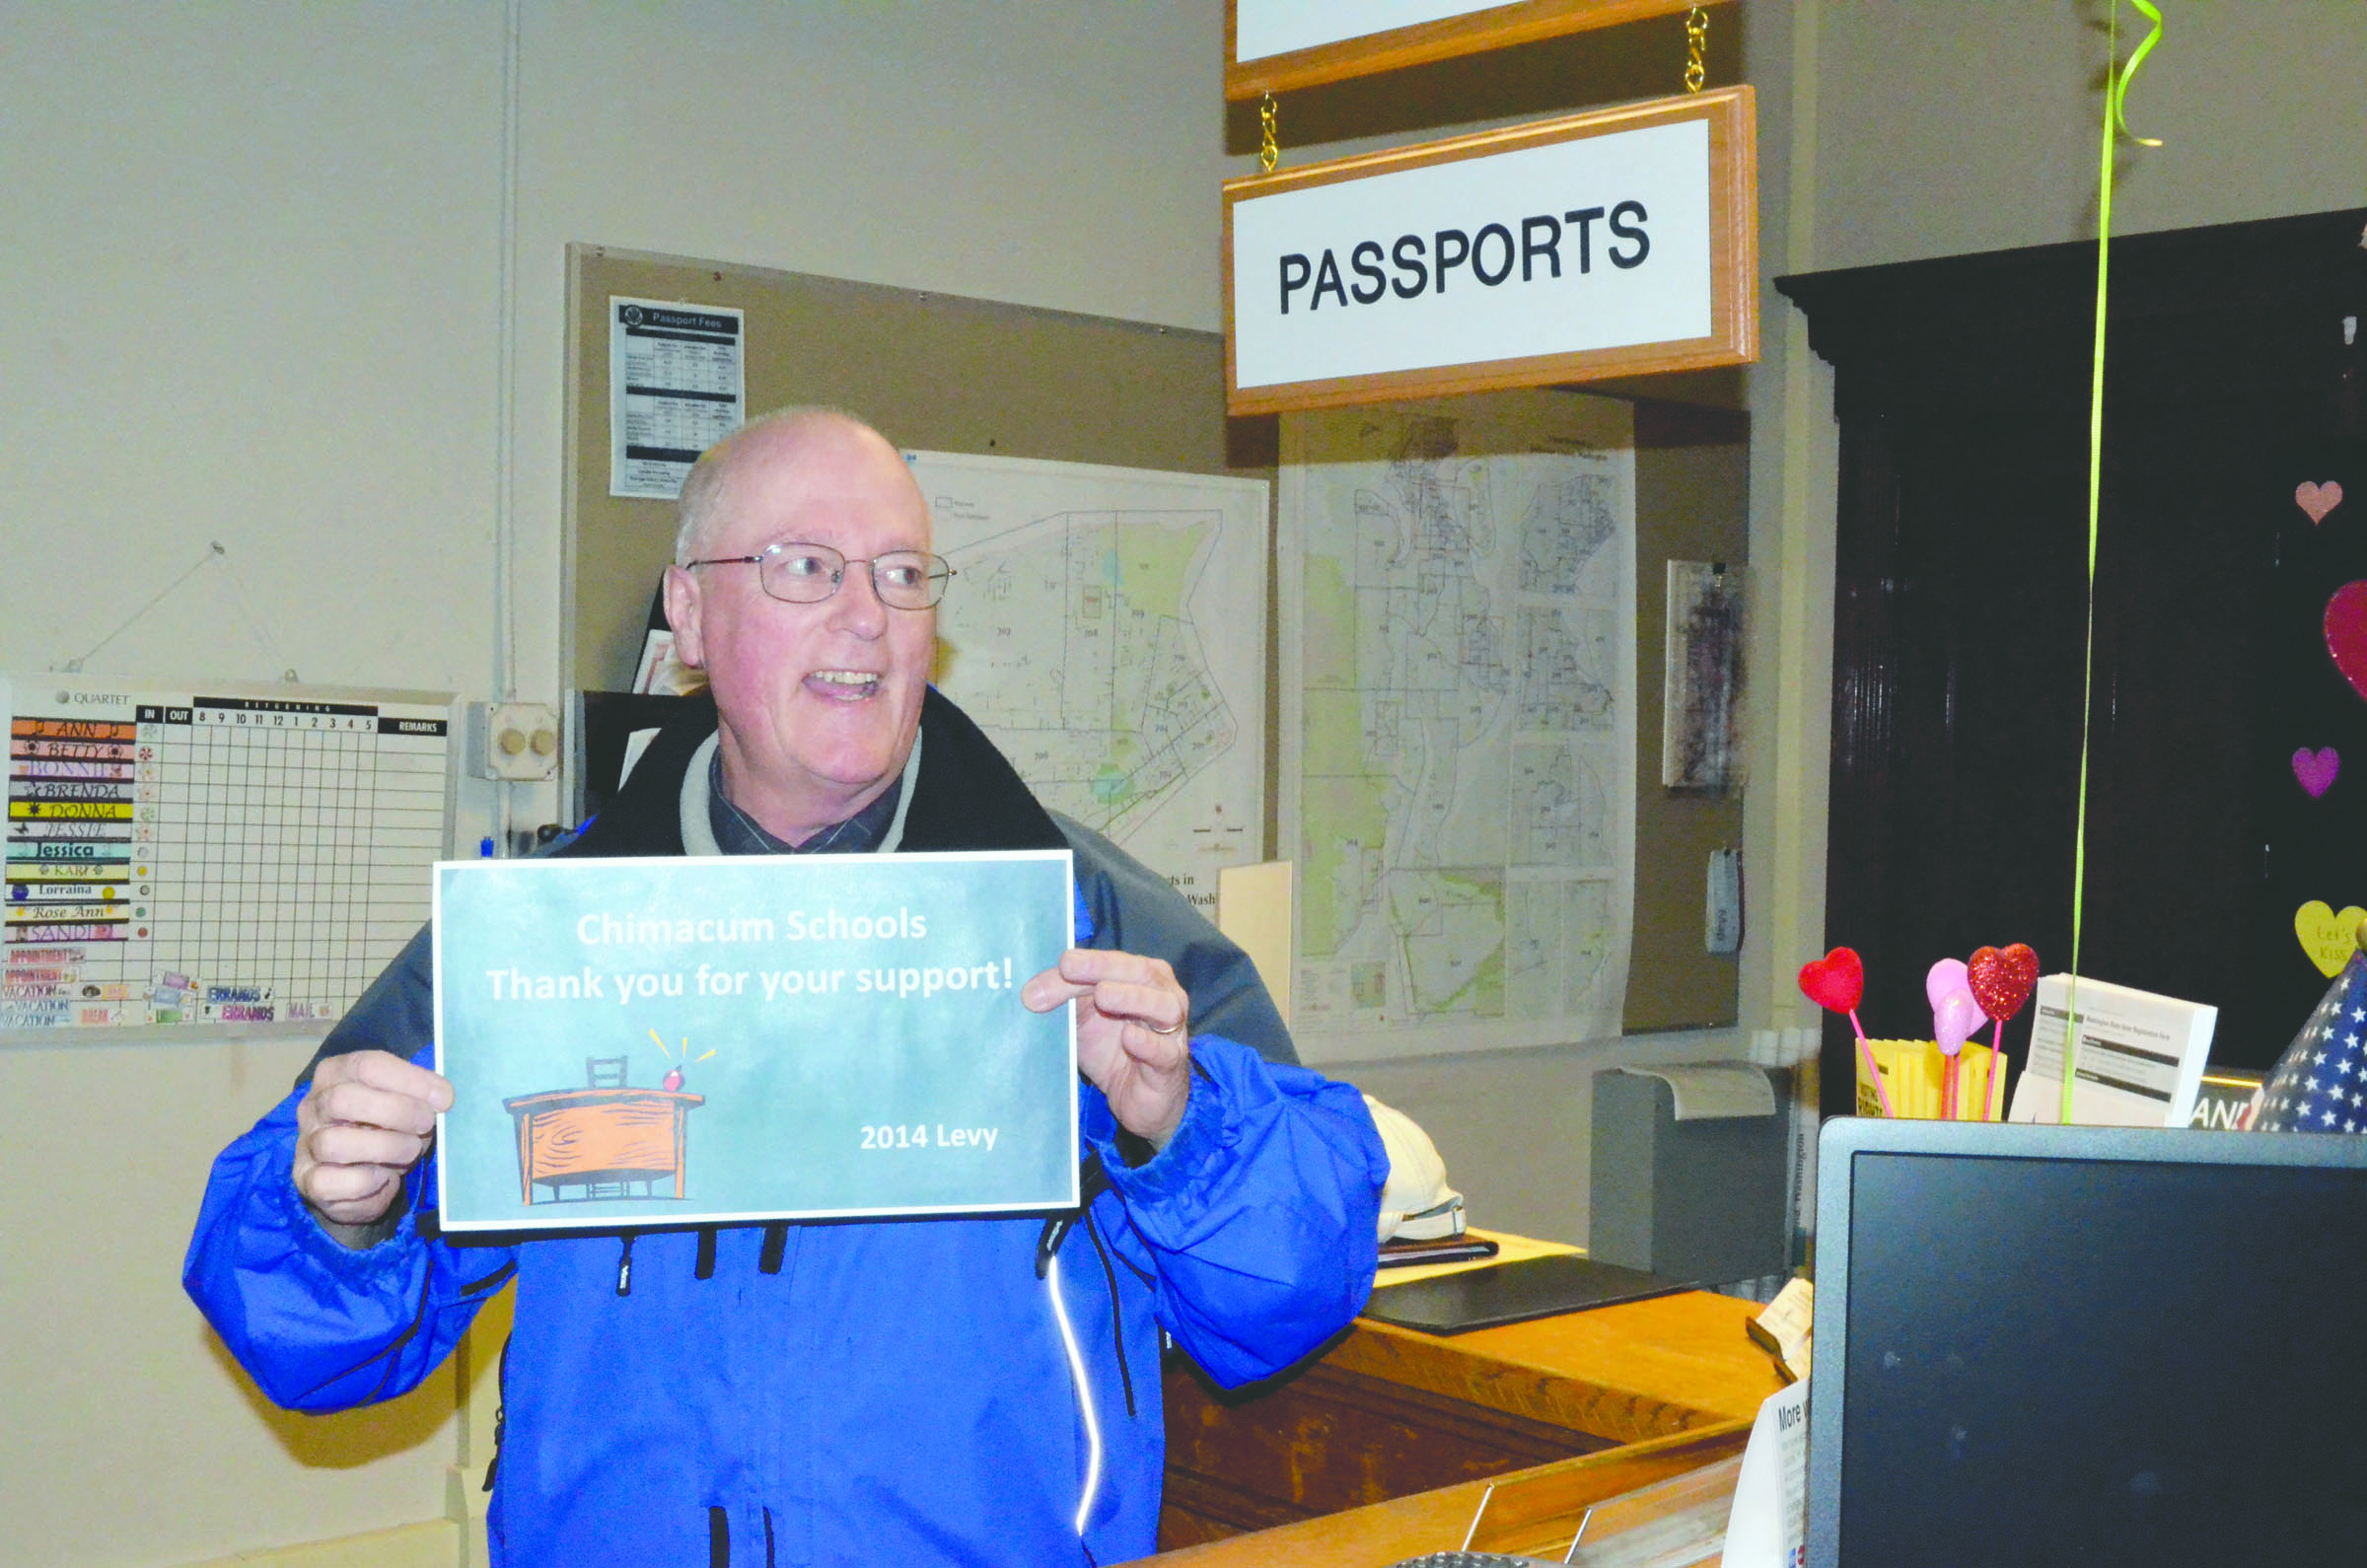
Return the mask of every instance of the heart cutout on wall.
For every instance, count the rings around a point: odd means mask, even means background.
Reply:
[[[2323,483],[2304,482],[2296,487],[2295,502],[2315,525],[2322,524],[2325,517],[2340,504],[2343,498],[2342,486],[2336,481],[2330,480]]]
[[[2346,583],[2331,596],[2324,610],[2323,629],[2328,649],[2337,669],[2361,695],[2367,698],[2367,580]]]
[[[2305,952],[2324,976],[2331,978],[2341,970],[2357,947],[2357,934],[2360,923],[2367,918],[2367,907],[2347,906],[2337,914],[2324,900],[2309,900],[2297,909],[2294,920],[2295,932]]]
[[[2307,748],[2298,748],[2292,755],[2292,767],[2298,783],[2313,798],[2323,797],[2335,781],[2339,767],[2339,757],[2336,748],[2331,746],[2312,750]]]

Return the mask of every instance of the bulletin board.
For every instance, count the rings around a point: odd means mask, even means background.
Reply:
[[[1227,419],[1221,335],[769,269],[575,244],[568,251],[567,413],[562,669],[578,690],[627,689],[677,527],[671,502],[610,497],[607,302],[613,295],[745,311],[747,406],[755,413],[798,402],[840,405],[876,424],[901,448],[1275,479],[1280,440],[1273,417]],[[1661,724],[1663,606],[1658,587],[1667,558],[1739,562],[1745,552],[1748,426],[1730,371],[1593,386],[1587,391],[1637,398],[1635,518],[1639,596],[1636,657],[1638,733],[1657,738]],[[1639,748],[1634,928],[1623,1027],[1631,1031],[1729,1024],[1736,1018],[1736,961],[1704,952],[1702,911],[1708,850],[1742,843],[1742,796],[1668,791],[1660,786],[1657,746]],[[1275,604],[1268,590],[1265,853],[1282,840],[1274,815],[1279,748]],[[1659,401],[1657,379],[1682,400]]]
[[[874,424],[900,448],[1018,457],[1197,473],[1268,476],[1254,458],[1242,468],[1228,465],[1222,341],[1218,335],[782,271],[575,245],[569,250],[567,574],[564,665],[570,686],[588,690],[627,688],[635,667],[653,592],[673,554],[674,504],[609,495],[607,301],[622,295],[745,310],[747,406],[753,415],[793,403],[842,406]]]

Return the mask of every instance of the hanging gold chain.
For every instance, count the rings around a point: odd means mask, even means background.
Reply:
[[[1270,175],[1276,170],[1279,156],[1276,123],[1277,105],[1271,93],[1262,95],[1259,109],[1261,128],[1260,164],[1264,173]]]
[[[1709,22],[1708,13],[1702,6],[1695,4],[1689,10],[1685,23],[1688,56],[1685,74],[1686,91],[1689,94],[1701,91],[1705,78],[1704,54]]]

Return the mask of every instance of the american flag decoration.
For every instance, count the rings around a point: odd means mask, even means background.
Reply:
[[[2359,1133],[2367,1130],[2367,950],[2354,952],[2264,1085],[2251,1130],[2274,1132]]]

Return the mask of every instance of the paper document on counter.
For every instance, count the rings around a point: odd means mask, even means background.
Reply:
[[[1800,1381],[1768,1397],[1759,1408],[1742,1462],[1725,1539],[1723,1562],[1727,1568],[1799,1568],[1805,1561],[1805,1539],[1808,1381]]]

